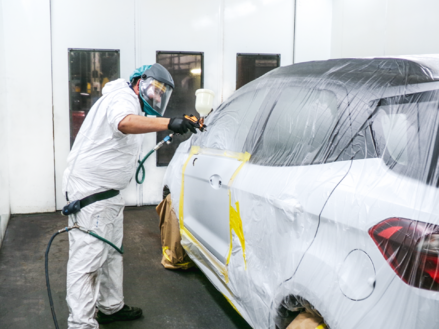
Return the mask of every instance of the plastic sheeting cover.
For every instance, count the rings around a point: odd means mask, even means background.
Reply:
[[[285,328],[298,311],[305,309],[320,313],[329,327],[334,329],[371,328],[423,328],[439,326],[439,168],[439,56],[421,56],[407,58],[340,59],[297,64],[276,69],[239,89],[207,118],[208,131],[194,136],[180,146],[167,171],[165,182],[170,188],[174,205],[179,205],[179,219],[184,228],[182,244],[190,255],[212,281],[254,328]],[[239,234],[232,227],[231,213],[242,222]],[[251,156],[247,163],[242,155],[246,152]]]

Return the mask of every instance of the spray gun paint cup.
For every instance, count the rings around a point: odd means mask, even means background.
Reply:
[[[215,94],[212,90],[206,89],[198,89],[195,94],[196,98],[195,108],[198,113],[199,113],[201,118],[204,118],[212,110],[213,106],[213,101]]]

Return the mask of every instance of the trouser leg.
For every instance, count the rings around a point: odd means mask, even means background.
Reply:
[[[67,301],[69,309],[68,329],[93,329],[100,328],[94,316],[102,278],[108,287],[108,276],[112,276],[114,272],[108,269],[108,265],[113,266],[113,261],[108,262],[106,260],[116,258],[109,255],[111,246],[87,234],[78,230],[69,231],[69,241],[70,245],[69,254],[69,259],[67,269]],[[117,197],[97,202],[87,207],[83,208],[80,212],[76,214],[76,219],[68,218],[71,225],[75,219],[80,226],[93,231],[104,238],[112,242],[115,235],[120,237],[115,244],[120,246],[122,241],[122,232],[114,233],[115,227],[119,227],[117,221],[123,209],[123,198],[121,203]],[[123,295],[120,302],[123,308]],[[122,289],[120,289],[120,295],[122,295]],[[119,257],[122,265],[121,257]],[[107,263],[107,267],[103,265]],[[101,274],[105,271],[105,275]]]
[[[67,265],[67,303],[69,308],[68,329],[95,329],[100,327],[94,318],[95,310],[95,306],[98,295],[100,279],[100,270],[101,264],[105,258],[107,252],[101,242],[96,240],[95,238],[85,233],[78,230],[69,231],[69,242],[70,246],[69,255],[69,259]],[[84,220],[84,214],[76,215],[79,226]]]
[[[102,269],[99,294],[97,302],[97,305],[100,311],[107,315],[112,314],[122,309],[124,305],[123,288],[123,256],[113,248],[111,248],[108,253],[107,261],[103,264]],[[112,243],[119,247],[122,245],[123,235],[123,207],[119,213],[116,220],[114,222],[112,239]]]

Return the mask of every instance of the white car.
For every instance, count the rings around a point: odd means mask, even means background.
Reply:
[[[183,245],[189,255],[253,328],[285,328],[301,308],[315,309],[332,329],[404,329],[439,328],[439,73],[439,56],[420,56],[400,58],[340,59],[296,64],[276,69],[239,89],[207,118],[208,131],[195,135],[179,147],[167,171],[164,183],[169,186],[174,207],[179,218]]]

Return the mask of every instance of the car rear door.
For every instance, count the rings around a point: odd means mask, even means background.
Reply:
[[[285,266],[278,273],[292,274],[306,250],[312,242],[318,227],[320,213],[331,193],[349,170],[350,161],[323,164],[334,152],[332,144],[339,136],[349,117],[343,106],[344,89],[340,89],[342,96],[326,90],[282,86],[282,88],[267,88],[265,93],[260,90],[244,93],[220,109],[213,118],[209,134],[194,138],[193,143],[199,147],[193,152],[184,169],[184,193],[183,204],[184,226],[213,255],[224,265],[230,260],[232,245],[230,239],[234,235],[239,237],[245,260],[246,239],[250,242],[256,237],[260,237],[269,232],[273,232],[259,241],[259,247],[267,243],[265,250],[272,250],[277,255],[285,255],[289,261],[285,263],[273,264],[271,255],[264,257],[259,250],[248,250],[247,254],[259,255],[260,266]],[[239,219],[238,227],[232,228],[233,215]],[[245,165],[249,158],[251,164]],[[232,185],[233,178],[237,183]]]
[[[296,85],[284,87],[264,125],[260,137],[248,139],[245,148],[253,150],[249,163],[241,170],[232,187],[232,204],[239,204],[246,244],[246,254],[252,256],[249,266],[267,270],[252,278],[259,285],[270,284],[273,289],[281,282],[293,276],[303,257],[313,242],[321,220],[321,214],[329,197],[349,171],[351,160],[335,161],[343,148],[350,141],[349,122],[350,118],[345,100],[346,90],[335,85],[330,88],[308,88]]]

